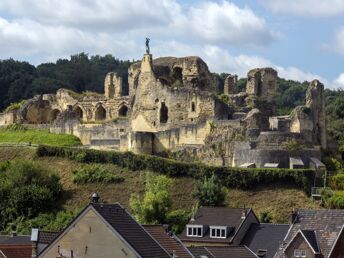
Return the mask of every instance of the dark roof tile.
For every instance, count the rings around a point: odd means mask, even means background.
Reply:
[[[38,243],[43,244],[49,244],[61,233],[59,232],[53,232],[43,231],[39,231],[38,236]]]
[[[301,230],[302,233],[307,240],[308,242],[316,253],[319,253],[320,251],[317,241],[317,239],[315,231],[311,230]]]
[[[241,243],[241,244],[246,246],[252,251],[257,254],[258,250],[267,250],[267,251],[264,257],[267,258],[273,258],[286,235],[291,225],[283,224],[267,224],[263,223],[261,224],[252,224],[249,229]]]
[[[163,225],[144,225],[145,230],[160,243],[161,246],[171,254],[174,252],[179,258],[188,258],[192,257],[183,244],[177,238],[177,237],[170,233],[166,232],[166,231]]]
[[[145,229],[134,220],[131,216],[121,205],[117,204],[91,204],[100,215],[122,236],[143,258],[158,258],[171,257],[163,247],[152,237],[150,235]]]
[[[230,257],[237,258],[257,258],[257,256],[253,253],[245,246],[225,246],[219,247],[211,246],[208,246],[204,247],[192,247],[188,249],[193,253],[196,258],[199,258],[203,256],[207,256],[209,258],[226,258]]]

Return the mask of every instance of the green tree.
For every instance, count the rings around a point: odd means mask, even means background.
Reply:
[[[212,176],[208,178],[204,178],[203,182],[198,182],[194,191],[193,196],[193,197],[198,199],[199,203],[199,205],[204,206],[216,206],[223,205],[225,198],[225,193],[226,195],[225,189],[222,185],[214,173]]]
[[[7,223],[15,221],[19,218],[25,219],[37,216],[40,212],[49,211],[54,207],[62,191],[62,187],[59,181],[59,177],[34,163],[35,162],[23,161],[14,161],[0,166],[0,230],[5,229]]]
[[[163,175],[157,175],[151,172],[147,172],[145,182],[145,193],[143,197],[141,197],[137,194],[133,194],[130,199],[130,206],[133,213],[136,219],[141,223],[166,223],[166,218],[167,214],[170,210],[171,206],[171,199],[169,194],[169,190],[172,183],[171,179]]]

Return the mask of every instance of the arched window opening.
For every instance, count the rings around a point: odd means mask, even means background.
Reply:
[[[173,76],[174,81],[178,81],[182,82],[183,80],[183,75],[182,73],[183,71],[181,67],[174,67],[173,69],[173,73],[172,78]]]
[[[128,107],[124,105],[119,109],[118,114],[120,117],[126,117],[127,116],[128,108]]]
[[[83,111],[78,105],[74,110],[75,113],[77,114],[78,118],[83,119]]]
[[[98,121],[105,120],[106,116],[106,110],[102,107],[104,106],[98,106],[98,107],[95,112],[95,120]]]
[[[50,120],[51,122],[55,121],[57,117],[60,113],[61,112],[57,109],[55,109],[51,111],[50,116]]]
[[[195,102],[192,102],[191,107],[191,111],[193,112],[197,111],[196,110]]]
[[[160,113],[160,123],[167,123],[168,119],[168,109],[165,103],[166,102],[162,102],[161,104]]]

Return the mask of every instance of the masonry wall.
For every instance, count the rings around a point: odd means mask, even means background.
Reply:
[[[313,252],[305,241],[303,237],[302,238],[300,234],[297,235],[294,240],[288,247],[285,251],[285,258],[294,258],[294,250],[296,249],[305,250],[306,252],[306,257],[304,258],[315,258],[315,256]]]
[[[321,157],[321,153],[320,149],[316,148],[306,148],[302,150],[296,150],[294,151],[275,148],[266,148],[262,149],[258,148],[255,148],[254,143],[248,142],[236,142],[235,145],[232,166],[237,167],[245,163],[255,163],[257,167],[263,167],[265,163],[279,163],[281,168],[289,168],[289,157],[300,157],[303,161],[307,168],[309,164],[309,158],[312,157],[318,158],[320,161]]]
[[[52,258],[59,257],[58,250],[63,257],[71,258],[71,251],[73,251],[73,257],[93,258],[95,257],[110,258],[114,257],[119,258],[136,258],[134,254],[122,240],[113,233],[102,220],[98,217],[94,211],[90,210],[87,214],[74,224],[70,231],[63,236],[44,254],[39,256],[39,258]]]

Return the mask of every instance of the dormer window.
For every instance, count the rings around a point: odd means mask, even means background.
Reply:
[[[227,236],[227,227],[223,226],[210,226],[210,237],[213,238],[226,238]]]
[[[203,226],[199,225],[187,225],[187,236],[190,237],[202,237],[203,235]]]

